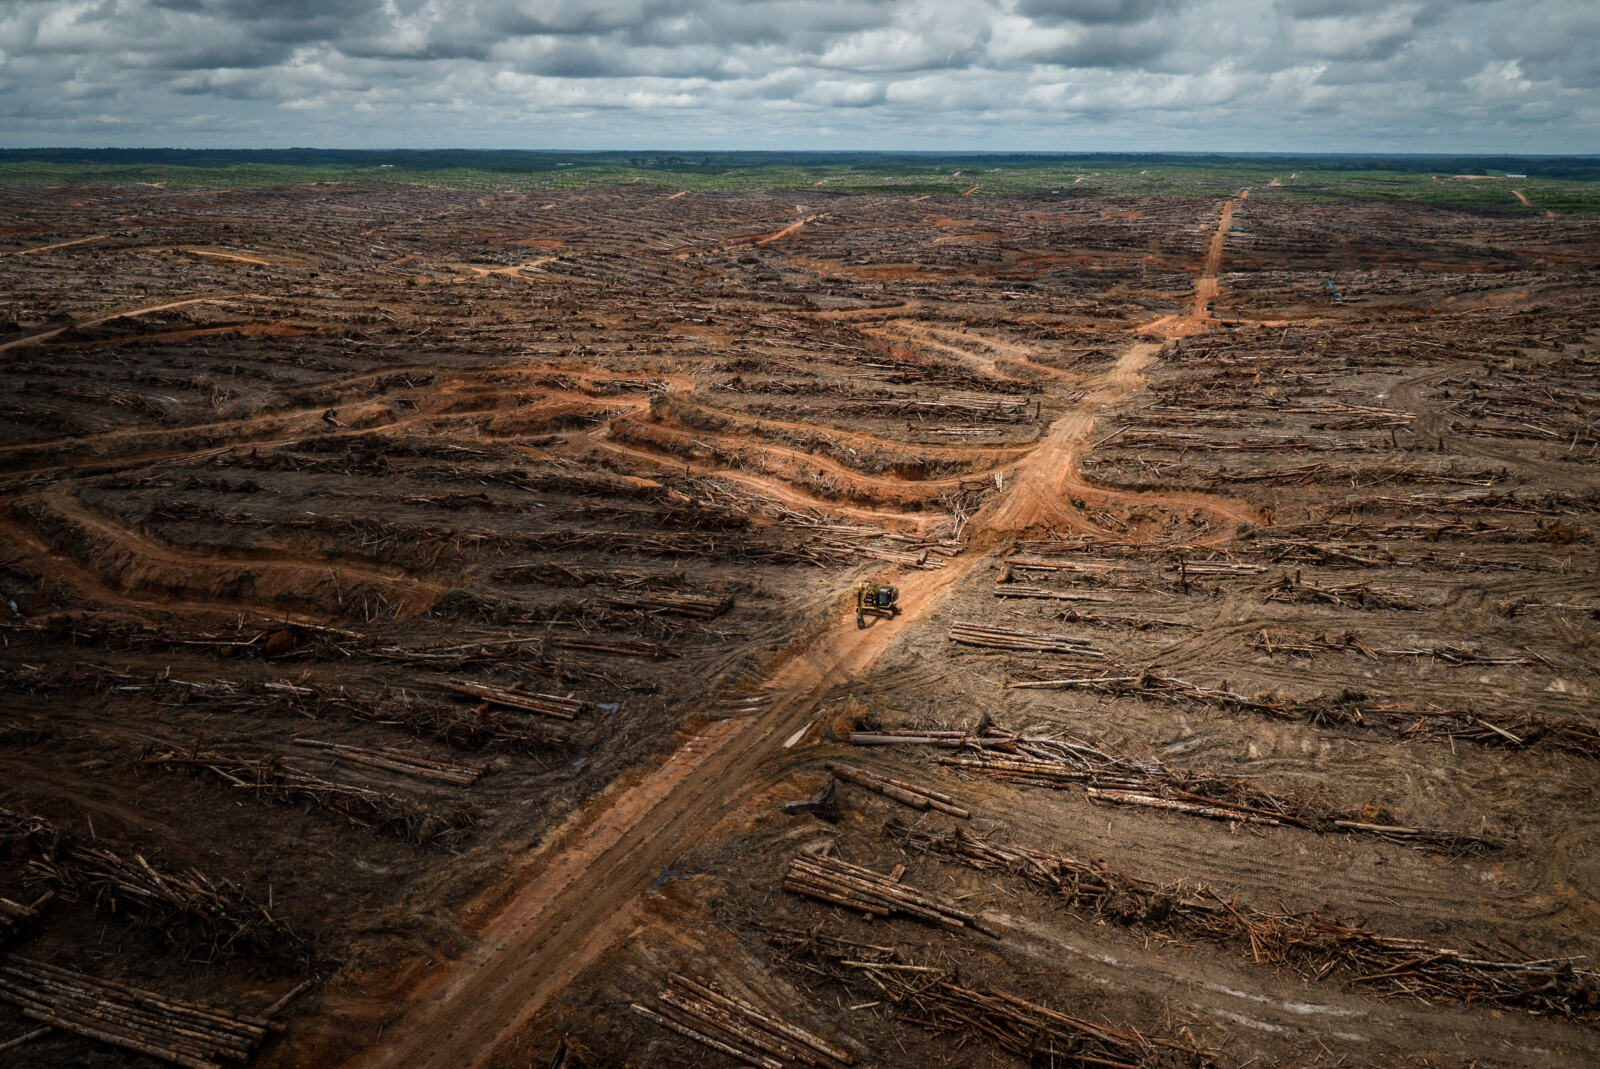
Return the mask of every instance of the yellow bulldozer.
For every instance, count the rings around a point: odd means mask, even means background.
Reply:
[[[898,616],[902,612],[898,603],[899,591],[894,585],[870,580],[862,580],[857,587],[856,598],[856,619],[858,628],[866,628],[868,616],[887,618]]]

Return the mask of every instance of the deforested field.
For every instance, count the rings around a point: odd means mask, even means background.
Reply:
[[[637,184],[506,194],[369,182],[251,190],[0,184],[0,1059],[29,1065],[490,1066],[1567,1066],[1600,1062],[1600,275],[1600,219],[1360,201],[1298,202],[1263,186],[1228,197],[665,191]],[[854,588],[864,578],[895,583],[902,614],[856,625]]]

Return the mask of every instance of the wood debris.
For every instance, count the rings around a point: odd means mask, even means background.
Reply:
[[[1589,757],[1600,757],[1600,724],[1578,715],[1519,713],[1503,709],[1483,710],[1429,708],[1412,701],[1376,700],[1355,690],[1306,701],[1266,696],[1251,697],[1223,689],[1202,687],[1184,680],[1148,672],[1141,675],[1068,677],[1011,682],[1013,689],[1084,689],[1117,696],[1133,696],[1144,700],[1203,705],[1230,711],[1250,712],[1275,718],[1383,730],[1398,736],[1428,736],[1523,748],[1545,743]]]
[[[855,745],[930,745],[959,751],[940,758],[940,764],[969,773],[1031,786],[1083,790],[1090,801],[1159,809],[1233,822],[1303,828],[1321,833],[1369,834],[1390,840],[1456,853],[1496,848],[1501,844],[1486,837],[1374,822],[1362,812],[1342,811],[1311,799],[1276,794],[1259,787],[1250,779],[1204,770],[1174,769],[1155,759],[1135,759],[1107,752],[1100,744],[1068,734],[1027,735],[991,725],[977,736],[956,732],[853,733],[850,740]]]
[[[784,878],[783,888],[797,894],[862,912],[870,918],[903,915],[952,930],[972,929],[993,936],[997,934],[983,926],[977,917],[941,897],[920,891],[900,882],[896,876],[884,874],[831,857],[802,854],[793,859]]]
[[[13,857],[26,859],[24,872],[29,880],[47,883],[64,897],[91,900],[101,908],[138,917],[161,925],[170,936],[178,924],[194,926],[211,940],[210,953],[221,955],[244,949],[297,951],[305,948],[304,939],[233,882],[210,877],[194,868],[182,870],[152,863],[140,854],[123,855],[100,842],[86,843],[41,817],[0,809],[0,845]]]
[[[1332,974],[1380,994],[1488,1004],[1600,1023],[1600,973],[1574,967],[1575,958],[1504,959],[1483,947],[1459,950],[1324,919],[1316,913],[1252,907],[1197,883],[1164,886],[1066,855],[986,841],[958,828],[945,834],[897,827],[906,845],[944,855],[981,870],[1009,872],[1072,906],[1119,924],[1144,927],[1241,946],[1254,963],[1290,968],[1317,980]]]
[[[970,818],[970,811],[956,804],[950,796],[923,786],[888,777],[857,767],[837,762],[829,762],[824,766],[838,778],[864,787],[917,810],[933,810],[963,819]]]
[[[267,1016],[247,1016],[105,980],[12,954],[0,959],[0,999],[19,1007],[29,1019],[190,1069],[216,1069],[223,1061],[250,1062],[274,1026]]]
[[[0,948],[3,948],[20,935],[31,929],[38,920],[44,909],[55,896],[55,892],[47,892],[29,904],[20,903],[4,897],[0,897]]]
[[[141,756],[136,764],[196,773],[256,796],[292,804],[306,802],[339,814],[352,823],[392,833],[415,842],[430,842],[472,822],[473,814],[466,806],[440,810],[394,793],[326,779],[290,765],[281,755],[256,758],[230,753],[156,748]]]
[[[997,627],[969,621],[956,621],[951,627],[947,637],[953,642],[974,647],[1036,652],[1065,653],[1094,658],[1105,658],[1105,653],[1088,640],[1062,635],[1033,632],[1017,629]]]
[[[675,973],[669,977],[669,986],[660,992],[653,1008],[634,1003],[629,1007],[639,1015],[738,1060],[761,1069],[780,1069],[792,1065],[812,1066],[818,1069],[842,1069],[855,1063],[852,1053],[784,1020],[773,1013],[706,984]]]
[[[404,750],[393,748],[371,748],[298,737],[294,744],[328,751],[341,761],[463,787],[471,787],[486,771],[483,766],[430,758]]]
[[[1028,1063],[1046,1067],[1131,1069],[1154,1064],[1197,1068],[1214,1064],[1215,1053],[1188,1043],[1073,1016],[995,988],[975,989],[962,984],[955,970],[946,965],[912,962],[897,948],[875,946],[809,931],[770,927],[768,939],[786,959],[807,971],[869,996],[887,999],[900,1017],[932,1032],[958,1037],[958,1043],[978,1035]]]

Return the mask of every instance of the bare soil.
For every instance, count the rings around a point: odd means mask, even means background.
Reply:
[[[263,945],[51,879],[39,840],[0,837],[0,897],[64,892],[7,950],[253,1013],[309,977],[262,1066],[528,1066],[724,1064],[725,1058],[636,1014],[675,972],[713,981],[875,1064],[1017,1065],[991,1036],[939,1032],[911,1000],[844,980],[795,948],[849,939],[910,967],[1207,1050],[1212,1063],[1560,1066],[1600,1059],[1596,822],[1600,303],[1597,221],[1239,197],[910,197],[595,189],[490,197],[430,188],[320,185],[267,192],[0,188],[19,226],[0,253],[0,808],[46,820],[67,840],[216,878],[270,909],[280,934]],[[1570,959],[1561,1014],[1484,1004],[1179,935],[1159,918],[1084,912],[1020,879],[916,848],[906,823],[1094,861],[1119,874],[1507,961]],[[1125,805],[941,762],[942,747],[851,745],[851,732],[987,730],[1088,738],[1110,753],[1234,779],[1379,825],[1481,837],[1471,850]],[[784,869],[800,851],[826,851],[960,902],[999,937],[866,916],[784,890]],[[825,785],[838,760],[948,794],[973,816],[920,813],[843,782],[831,820],[782,810]],[[355,813],[316,793],[255,792],[183,761],[212,753],[313,775],[380,800]],[[468,787],[350,760],[306,740],[474,763],[483,773]],[[131,1065],[139,1056],[57,1031],[22,1048],[36,1065]],[[1092,643],[1084,655],[976,647],[951,640],[958,621]],[[902,614],[857,628],[851,594],[869,576],[898,584]],[[449,689],[459,684],[572,699],[570,721]],[[0,1042],[33,1026],[0,1003]]]

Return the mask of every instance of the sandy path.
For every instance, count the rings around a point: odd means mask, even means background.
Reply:
[[[108,234],[99,234],[91,236],[47,245],[15,250],[0,251],[0,256],[24,255],[77,245],[102,240],[109,236]]]
[[[104,562],[119,578],[111,589],[126,586],[129,591],[160,590],[206,584],[210,579],[220,588],[253,587],[256,593],[309,591],[331,582],[341,587],[346,583],[376,592],[407,616],[430,608],[440,587],[366,562],[323,560],[299,557],[287,549],[253,551],[181,552],[131,530],[90,509],[67,490],[54,490],[43,496],[50,513],[80,530],[93,548],[97,564]],[[228,601],[202,602],[208,608],[228,605]],[[249,604],[260,599],[246,595],[238,603]],[[60,560],[56,550],[49,557]]]
[[[61,333],[68,329],[90,327],[122,317],[133,317],[185,306],[237,297],[242,294],[216,294],[182,299],[165,303],[118,311],[79,320],[72,323],[0,344],[0,352],[28,344],[44,341]]]
[[[1513,189],[1511,192],[1516,196],[1523,206],[1531,208],[1535,207],[1521,189]],[[1547,209],[1542,212],[1545,217],[1555,217],[1555,212]]]
[[[255,255],[229,250],[221,250],[187,246],[159,247],[128,248],[127,252],[154,253],[182,253],[227,261],[261,266],[290,265],[300,265],[303,261],[293,260],[271,260]]]

